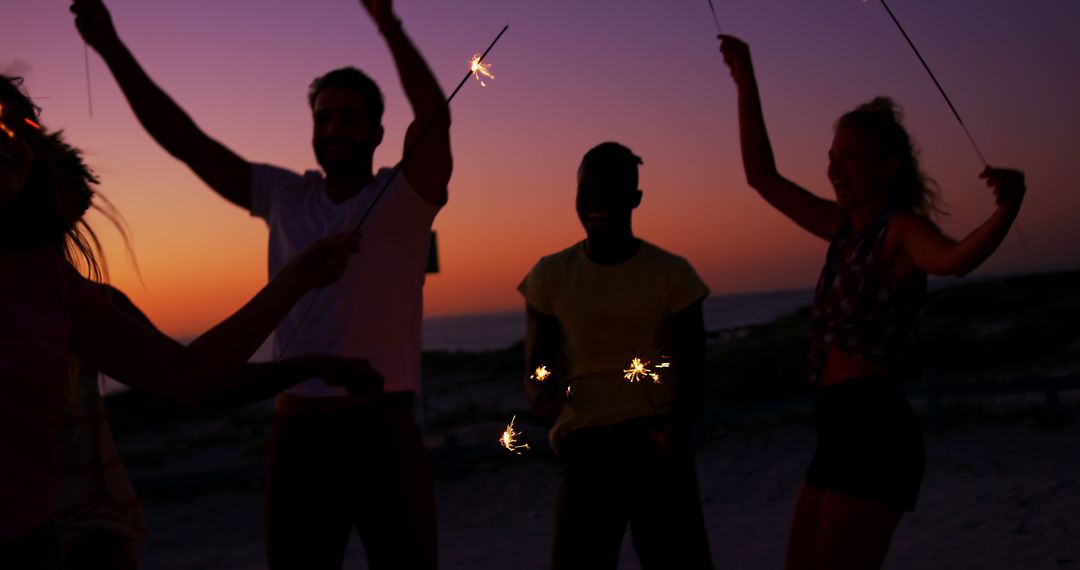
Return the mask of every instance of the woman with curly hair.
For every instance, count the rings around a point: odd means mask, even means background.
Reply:
[[[260,365],[245,363],[301,295],[340,279],[350,255],[359,250],[359,239],[348,234],[326,238],[298,255],[242,309],[185,347],[110,305],[102,285],[82,276],[74,265],[83,265],[94,280],[100,276],[96,238],[82,218],[93,202],[95,179],[76,150],[41,125],[37,109],[21,88],[21,80],[0,75],[0,435],[0,568],[62,568],[60,539],[53,517],[61,474],[57,434],[69,373],[69,354],[136,389],[180,402],[197,403],[212,396],[245,394],[268,395],[314,375],[343,385],[368,398],[381,391],[381,379],[365,361],[313,356]]]
[[[925,300],[928,275],[964,275],[978,267],[999,247],[1017,216],[1025,191],[1024,175],[1016,170],[987,167],[980,175],[995,192],[997,207],[987,220],[959,242],[947,237],[929,218],[940,211],[935,185],[920,171],[913,143],[901,121],[903,115],[891,99],[879,97],[845,114],[837,121],[826,172],[835,192],[834,201],[816,196],[778,173],[765,125],[748,46],[736,37],[721,35],[720,49],[737,85],[740,142],[747,183],[774,207],[810,233],[830,243],[813,302],[809,375],[815,389],[814,414],[819,440],[795,505],[786,563],[787,569],[879,569],[902,513],[913,510],[923,474],[925,453],[920,428],[901,390],[898,371],[912,340]]]

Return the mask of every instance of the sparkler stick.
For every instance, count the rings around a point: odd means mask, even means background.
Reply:
[[[901,33],[918,58],[954,115],[978,156],[984,167],[989,167],[988,163],[969,130],[964,123],[958,112],[941,85],[920,53],[909,36],[892,11],[884,0],[880,0],[881,4]],[[1009,231],[1015,231],[1026,249],[1026,240],[1019,224],[1015,223]]]
[[[897,18],[884,0],[879,1],[912,49],[944,99],[969,140],[983,165],[987,166],[988,164],[983,154],[976,143],[972,135],[964,123],[958,112],[938,80],[921,54]]]
[[[713,0],[708,0],[708,5],[712,14],[717,31],[718,35],[722,33],[714,5]]]
[[[514,454],[521,454],[521,450],[529,449],[529,444],[517,444],[517,438],[522,434],[514,428],[515,415],[505,429],[499,440],[501,446],[502,446],[510,452]]]
[[[407,161],[428,132],[444,112],[448,112],[450,104],[454,98],[468,80],[474,73],[474,67],[480,67],[482,61],[508,29],[508,24],[506,24],[479,57],[474,56],[469,70],[447,99],[439,114],[431,118],[409,148],[405,150],[400,161],[395,165],[387,179],[379,189],[352,232],[354,236],[358,234],[364,223],[389,186],[400,172],[402,167]],[[289,338],[279,353],[279,359],[286,354],[287,349],[306,319],[314,302],[312,298]]]
[[[389,185],[396,177],[404,164],[434,123],[438,117],[433,117],[421,132],[412,146],[403,155],[402,159],[395,167],[355,227],[354,234],[359,233],[360,228],[382,196]],[[443,110],[447,111],[451,102],[470,77],[475,73],[475,69],[482,67],[480,62],[484,59],[508,28],[507,23],[479,57],[474,56],[468,71],[447,99]],[[490,76],[486,67],[483,67],[485,74]]]
[[[88,50],[88,46],[84,41],[84,63],[86,83],[89,117],[92,118],[93,112],[91,93],[90,74]]]

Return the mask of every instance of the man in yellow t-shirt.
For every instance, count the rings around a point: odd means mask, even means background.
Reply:
[[[711,568],[688,427],[698,414],[703,397],[705,348],[702,303],[709,291],[686,260],[633,236],[631,217],[643,198],[638,186],[638,166],[643,161],[622,144],[606,142],[588,151],[579,167],[576,209],[587,239],[539,260],[518,288],[526,300],[527,322],[526,355],[529,374],[524,383],[535,415],[555,421],[549,437],[559,466],[552,568],[616,568],[622,538],[628,523],[642,568]],[[659,377],[642,373],[633,382],[625,377],[634,357]],[[547,378],[532,373],[542,365],[552,373]]]

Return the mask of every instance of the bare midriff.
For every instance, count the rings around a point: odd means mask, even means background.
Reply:
[[[849,380],[862,377],[884,375],[889,372],[889,368],[881,364],[869,361],[862,357],[842,350],[834,346],[829,346],[826,353],[825,360],[821,375],[821,386],[831,386]]]

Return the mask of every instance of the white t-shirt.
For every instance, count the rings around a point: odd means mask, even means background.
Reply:
[[[366,358],[384,378],[386,391],[420,391],[420,350],[423,282],[430,241],[430,229],[439,207],[421,198],[400,172],[386,189],[362,227],[361,251],[351,258],[342,280],[304,295],[274,332],[274,358],[288,358],[314,354]],[[393,171],[383,167],[364,189],[341,204],[334,204],[325,193],[325,179],[318,171],[308,171],[301,175],[273,166],[255,163],[252,169],[251,215],[265,219],[269,227],[268,269],[271,278],[295,256],[319,239],[354,229]],[[286,393],[308,397],[328,397],[347,396],[346,390],[313,378],[289,388]]]

